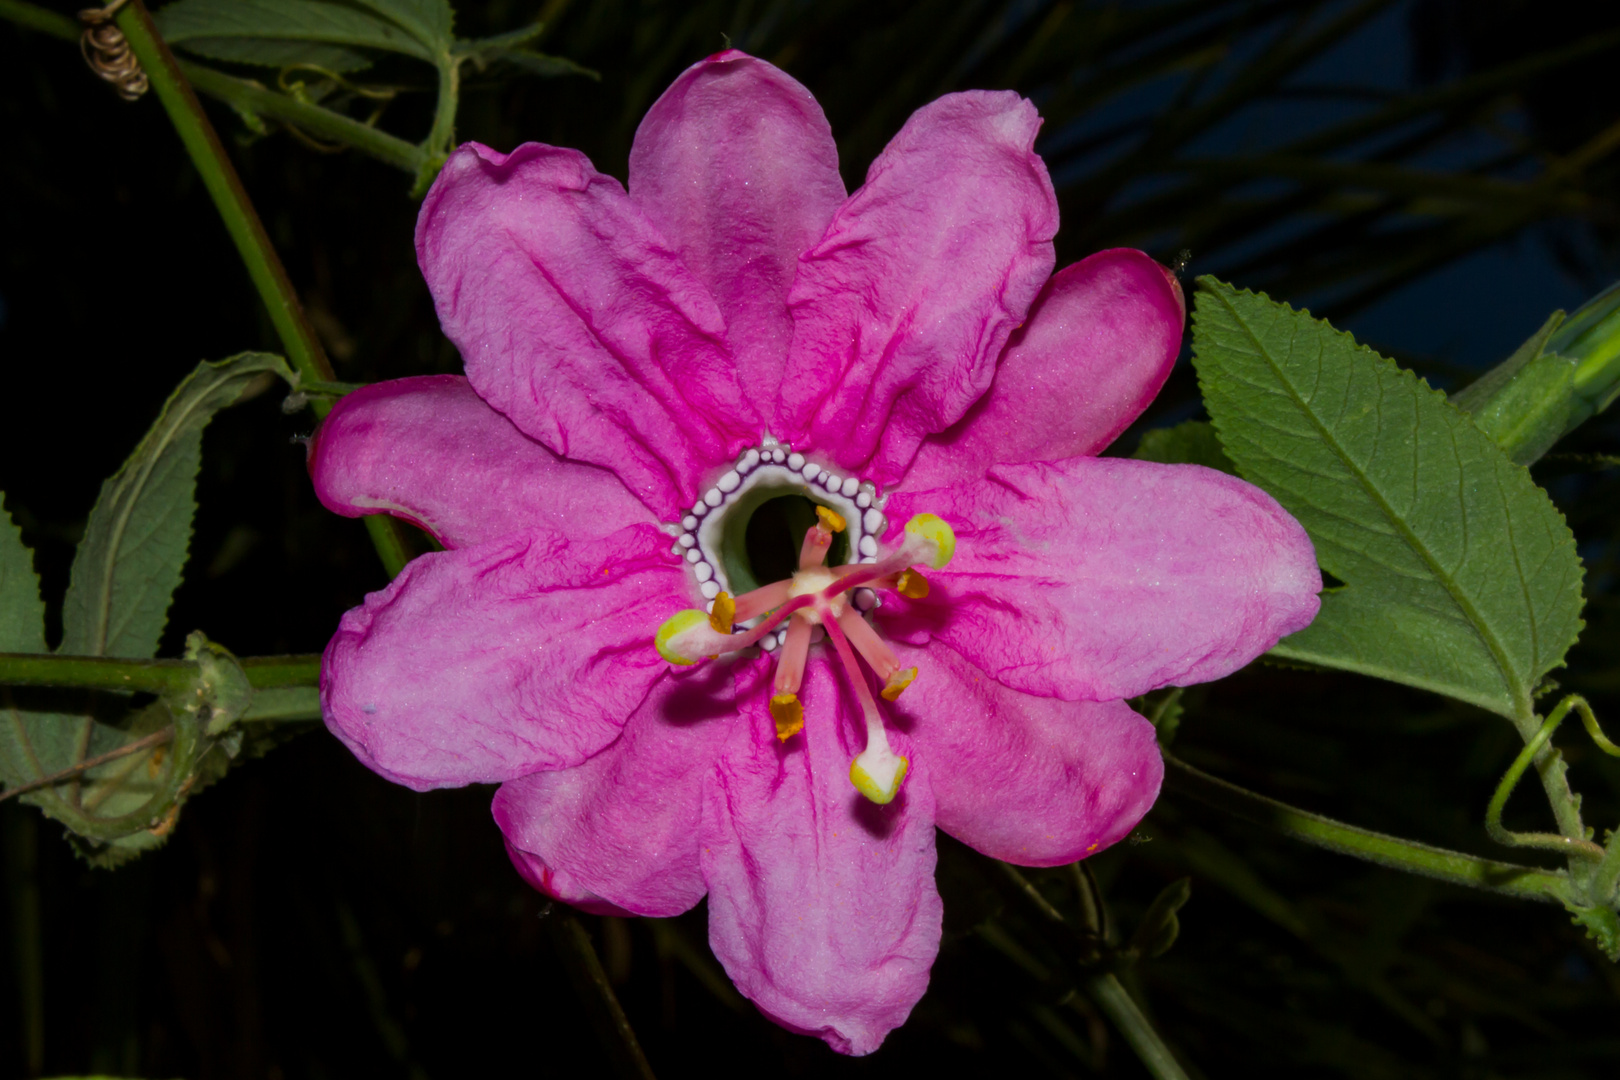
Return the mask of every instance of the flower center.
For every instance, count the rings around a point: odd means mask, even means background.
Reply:
[[[769,705],[779,738],[785,742],[804,728],[803,706],[797,697],[811,644],[828,637],[861,705],[868,736],[866,749],[851,763],[850,780],[865,796],[881,805],[895,798],[910,763],[891,749],[878,707],[856,657],[857,652],[884,684],[880,696],[892,703],[917,675],[917,668],[904,668],[864,614],[879,604],[874,588],[892,589],[914,599],[927,595],[929,585],[912,564],[924,562],[937,569],[949,562],[956,541],[949,525],[933,514],[920,514],[908,522],[900,548],[880,556],[878,538],[887,524],[873,484],[830,473],[767,436],[760,447],[747,449],[682,520],[676,547],[692,568],[708,609],[680,611],[658,629],[654,646],[671,663],[688,664],[758,645],[769,652],[781,648]],[[835,557],[839,540],[859,561],[847,563]],[[797,546],[797,559],[791,563],[780,557]]]
[[[888,525],[873,483],[830,471],[767,435],[760,446],[747,449],[681,519],[677,542],[707,602],[724,590],[735,597],[790,575],[796,570],[799,541],[816,521],[816,506],[827,507],[843,519],[847,528],[835,536],[826,561],[831,566],[874,560],[878,552],[878,538]],[[855,601],[865,611],[875,606],[875,596],[867,589]],[[761,643],[764,648],[775,649],[780,642]]]

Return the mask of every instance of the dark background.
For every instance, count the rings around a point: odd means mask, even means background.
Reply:
[[[850,188],[911,110],[949,89],[1010,86],[1032,96],[1048,119],[1040,142],[1063,199],[1058,263],[1123,243],[1268,292],[1329,317],[1448,389],[1510,352],[1556,306],[1572,307],[1616,277],[1620,158],[1604,150],[1620,119],[1612,75],[1620,55],[1620,7],[1539,0],[1004,2],[658,3],[549,3],[543,48],[597,70],[600,81],[491,72],[467,87],[458,134],[506,149],[525,138],[578,147],[621,179],[634,123],[679,69],[730,42],[780,64],[817,94],[833,123]],[[45,1074],[269,1078],[576,1074],[610,1067],[554,955],[542,902],[508,867],[483,789],[417,795],[380,781],[314,728],[190,802],[168,847],[114,872],[89,870],[34,811],[3,805],[8,920],[0,940],[0,1076],[28,1075],[26,1018],[43,1009]],[[1620,1060],[1620,977],[1558,910],[1464,892],[1291,844],[1167,794],[1131,841],[1092,860],[1117,924],[1127,932],[1161,886],[1190,873],[1194,891],[1174,950],[1125,974],[1170,1042],[1206,1076],[1612,1077]],[[72,46],[0,22],[0,486],[36,557],[56,635],[73,546],[97,491],[196,361],[278,344],[212,207],[155,99],[125,105],[88,74]],[[1143,1075],[1129,1050],[1070,989],[1074,979],[996,890],[984,860],[941,838],[947,933],[928,996],[874,1058],[850,1061],[762,1020],[732,992],[706,949],[703,908],[674,921],[585,919],[655,1071],[739,1075]],[[1518,741],[1497,717],[1363,678],[1256,667],[1189,695],[1176,750],[1221,777],[1357,824],[1483,853],[1482,808]],[[320,651],[341,613],[385,580],[361,526],[324,513],[308,490],[299,438],[313,422],[265,397],[220,416],[207,434],[195,539],[162,654],[197,627],[242,655]],[[322,155],[280,133],[253,141],[227,109],[210,108],[343,380],[458,370],[414,264],[408,177],[356,154]],[[1588,629],[1561,678],[1615,725],[1615,480],[1566,453],[1615,450],[1614,434],[1594,423],[1536,468],[1576,527],[1588,565]],[[1561,735],[1594,825],[1620,818],[1620,772],[1571,729]],[[457,28],[468,36],[520,27],[541,5],[498,1],[462,9]],[[1199,416],[1194,379],[1184,362],[1144,426]],[[382,125],[410,139],[426,132],[431,101],[425,92],[396,100]],[[1024,944],[1047,978],[1009,960],[978,927],[986,918]],[[14,973],[36,937],[46,964],[42,1001]],[[1535,827],[1546,813],[1528,787],[1509,810],[1509,825]],[[428,88],[425,70],[382,64],[376,79]],[[41,901],[42,932],[17,918],[31,895]],[[1041,880],[1061,901],[1069,880],[1056,871]],[[1360,135],[1319,137],[1371,116]]]

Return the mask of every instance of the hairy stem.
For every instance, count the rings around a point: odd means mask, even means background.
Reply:
[[[1595,739],[1601,739],[1600,745],[1607,744],[1586,702],[1576,694],[1563,700],[1527,740],[1525,746],[1502,778],[1487,808],[1485,819],[1486,830],[1493,840],[1507,846],[1533,847],[1594,861],[1604,858],[1604,850],[1588,840],[1562,766],[1561,755],[1549,746],[1550,737],[1573,707],[1579,707]],[[1501,823],[1501,814],[1509,797],[1532,760],[1546,763],[1546,768],[1538,768],[1545,784],[1551,779],[1548,794],[1563,833],[1521,833],[1508,830]]]
[[[1529,899],[1556,902],[1575,896],[1571,879],[1563,872],[1501,862],[1436,847],[1348,825],[1274,800],[1208,775],[1165,752],[1167,787],[1215,808],[1310,844],[1395,869],[1454,883]]]
[[[182,692],[196,683],[198,664],[183,659],[144,660],[40,654],[0,653],[0,685],[69,687],[106,690],[123,690],[163,694]],[[314,654],[241,658],[239,662],[254,689],[319,685],[320,657]]]

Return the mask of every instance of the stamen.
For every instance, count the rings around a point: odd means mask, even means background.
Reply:
[[[713,607],[709,614],[709,624],[717,633],[728,634],[732,632],[736,608],[736,604],[731,596],[725,591],[720,591],[713,602]]]
[[[828,598],[849,590],[900,574],[917,562],[925,562],[937,570],[947,564],[954,553],[955,537],[949,525],[935,515],[921,513],[908,522],[904,541],[898,549],[874,563],[833,568],[832,573],[837,580],[822,594]]]
[[[733,619],[737,622],[745,622],[787,602],[791,596],[792,579],[784,579],[747,592],[736,598]]]
[[[705,657],[710,658],[749,647],[791,615],[815,602],[815,596],[805,595],[793,598],[774,611],[751,630],[740,634],[723,634],[716,632],[710,624],[708,612],[690,609],[678,612],[663,623],[656,634],[654,644],[661,656],[672,663],[691,664]]]
[[[881,692],[881,696],[886,700],[892,702],[896,700],[900,695],[915,679],[919,669],[914,666],[909,668],[897,670],[888,677],[885,686]]]
[[[832,533],[842,533],[847,527],[847,523],[843,516],[825,506],[817,504],[816,511],[820,525]]]
[[[770,699],[769,708],[775,723],[778,740],[785,742],[804,727],[803,708],[794,692],[777,693]]]
[[[823,565],[834,533],[819,523],[806,532],[799,557],[799,570],[811,569]]]
[[[850,778],[853,785],[868,799],[880,805],[889,803],[897,794],[909,768],[909,760],[894,753],[889,743],[874,699],[837,619],[825,619],[823,623],[861,704],[867,727],[867,746],[851,763]]]
[[[871,667],[879,678],[887,680],[900,667],[898,659],[894,652],[860,613],[849,607],[837,615],[836,620],[850,642]]]
[[[790,619],[786,633],[786,638],[776,672],[774,687],[778,694],[793,694],[800,688],[812,635],[812,627],[809,621],[802,617]]]

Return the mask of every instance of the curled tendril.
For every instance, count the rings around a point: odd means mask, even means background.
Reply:
[[[85,27],[80,39],[81,52],[87,64],[98,77],[110,83],[121,98],[128,101],[136,100],[149,89],[149,80],[123,34],[112,22],[113,17],[127,0],[113,0],[106,7],[86,9],[79,12],[78,19]]]
[[[1603,859],[1604,850],[1589,839],[1550,833],[1524,833],[1508,830],[1501,823],[1501,815],[1507,801],[1525,771],[1572,709],[1577,711],[1593,741],[1607,754],[1620,757],[1620,748],[1603,733],[1588,703],[1581,696],[1572,694],[1562,700],[1527,744],[1504,775],[1487,807],[1485,824],[1490,837],[1504,845],[1541,848],[1589,859]]]

